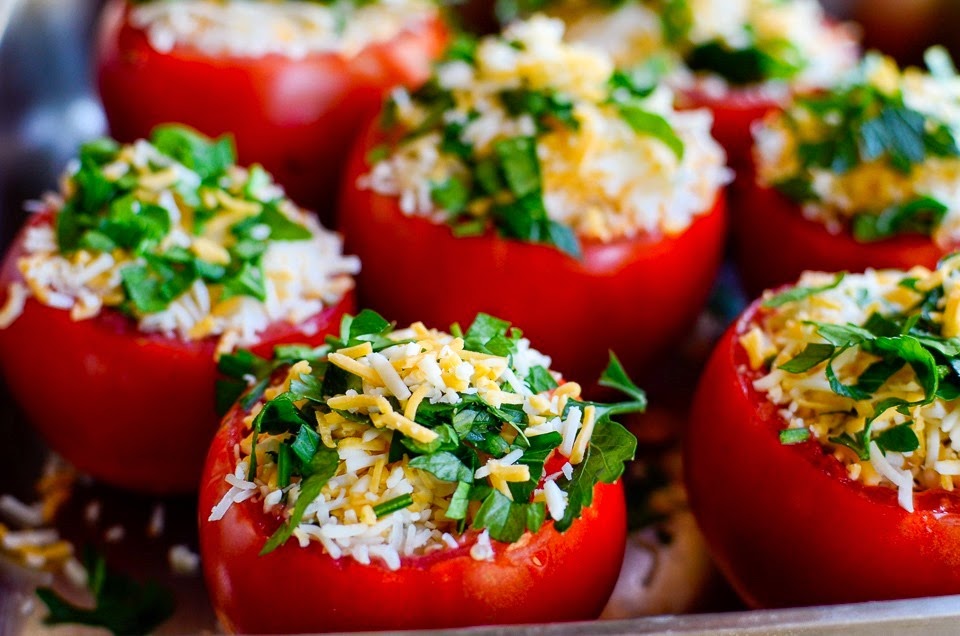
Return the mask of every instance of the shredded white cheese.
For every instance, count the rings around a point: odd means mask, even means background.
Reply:
[[[410,27],[436,15],[435,5],[423,0],[380,0],[358,7],[350,2],[331,4],[308,2],[278,2],[258,0],[180,0],[173,2],[160,0],[135,6],[130,13],[130,23],[145,31],[152,47],[162,53],[168,53],[178,46],[189,46],[211,55],[226,54],[242,57],[261,57],[269,55],[280,55],[293,59],[301,59],[313,53],[336,53],[345,57],[353,57],[370,45],[391,40]]]

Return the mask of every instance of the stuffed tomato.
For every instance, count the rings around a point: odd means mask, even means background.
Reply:
[[[750,156],[750,125],[768,113],[779,109],[792,93],[814,90],[831,85],[844,71],[854,66],[859,52],[855,31],[846,25],[830,22],[817,0],[751,0],[733,3],[714,0],[652,0],[611,4],[577,0],[556,2],[554,11],[569,22],[569,39],[601,47],[612,55],[618,67],[664,74],[676,91],[679,108],[709,108],[714,114],[713,135],[727,151],[732,166],[739,169]]]
[[[199,504],[200,548],[208,589],[220,622],[230,631],[296,633],[440,628],[492,624],[539,623],[597,618],[616,583],[624,553],[626,521],[621,475],[635,451],[636,439],[610,416],[645,409],[645,398],[613,356],[601,382],[626,393],[630,401],[606,405],[582,401],[579,386],[550,371],[550,360],[501,320],[481,314],[465,333],[446,334],[417,323],[399,330],[368,309],[343,323],[339,340],[299,356],[260,365],[263,378],[227,416],[211,447],[203,477]],[[287,604],[284,612],[263,612],[263,601]]]
[[[339,220],[348,248],[364,260],[360,290],[364,304],[407,323],[421,315],[442,323],[464,322],[480,311],[490,311],[523,326],[527,335],[554,353],[556,367],[575,379],[593,378],[603,369],[606,349],[616,347],[628,368],[638,369],[687,331],[705,302],[719,263],[724,238],[725,214],[722,187],[729,178],[722,149],[709,136],[710,117],[706,112],[675,113],[668,90],[638,85],[614,69],[609,58],[595,49],[563,43],[561,22],[538,17],[512,25],[502,36],[457,45],[429,83],[416,93],[397,93],[353,153],[347,172]]]
[[[946,52],[934,49],[927,55],[932,74],[911,68],[901,72],[892,60],[871,53],[857,73],[833,90],[795,100],[787,110],[765,120],[755,131],[754,168],[734,214],[736,257],[747,286],[754,291],[795,280],[805,269],[860,272],[868,268],[907,268],[918,264],[932,269],[941,257],[960,246],[960,198],[956,186],[960,169],[958,80]],[[783,242],[769,237],[790,237]]]
[[[960,496],[954,486],[960,471],[956,428],[960,379],[955,364],[960,351],[960,259],[951,256],[935,270],[869,270],[863,274],[804,273],[797,286],[755,302],[721,340],[700,382],[685,443],[685,473],[691,506],[715,560],[743,599],[754,608],[842,603],[960,593]]]
[[[447,36],[436,6],[425,0],[382,0],[328,4],[296,0],[218,1],[210,0],[138,1],[110,0],[102,15],[98,49],[97,75],[101,95],[113,135],[126,142],[146,136],[157,125],[178,121],[210,135],[234,134],[242,162],[263,164],[298,203],[316,209],[328,221],[341,171],[343,153],[368,117],[377,109],[384,95],[395,85],[416,87],[428,76],[431,61],[442,52]]]
[[[122,146],[108,139],[84,145],[58,196],[51,195],[19,235],[0,270],[0,371],[14,398],[54,451],[95,477],[118,487],[157,492],[195,491],[207,445],[217,426],[214,395],[218,356],[239,346],[269,351],[275,344],[292,341],[320,342],[354,306],[352,275],[360,266],[355,258],[343,256],[340,237],[321,228],[311,215],[292,204],[259,166],[245,169],[233,165],[233,149],[228,139],[212,141],[180,127],[158,128],[151,140]]]

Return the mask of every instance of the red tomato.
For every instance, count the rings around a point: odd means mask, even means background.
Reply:
[[[380,136],[374,125],[356,147],[347,168],[339,221],[350,253],[357,254],[364,264],[358,282],[361,303],[404,325],[422,317],[431,324],[447,325],[458,322],[465,327],[480,310],[522,326],[526,337],[553,356],[553,368],[578,381],[594,381],[607,363],[607,349],[614,349],[628,368],[639,369],[687,333],[706,301],[722,255],[726,217],[724,198],[720,193],[710,212],[697,218],[687,230],[675,237],[645,235],[606,243],[585,241],[581,261],[554,248],[503,238],[492,232],[477,237],[455,238],[448,226],[402,214],[397,199],[356,187],[357,178],[369,171],[366,152],[377,145]]]
[[[714,116],[714,121],[711,133],[725,150],[728,156],[728,165],[738,170],[749,161],[753,141],[751,131],[753,123],[762,119],[768,114],[781,108],[783,101],[772,96],[761,87],[732,88],[723,95],[714,95],[700,88],[694,88],[678,92],[676,97],[677,107],[686,110],[704,108],[711,110]]]
[[[379,108],[384,93],[396,85],[416,86],[427,79],[432,60],[442,52],[447,39],[447,29],[438,18],[414,24],[392,40],[371,45],[349,60],[334,53],[313,54],[297,60],[275,55],[247,57],[208,54],[186,45],[178,45],[169,53],[160,53],[151,47],[144,32],[127,22],[128,6],[123,0],[110,0],[102,15],[97,52],[99,89],[114,138],[126,142],[145,137],[159,124],[174,122],[184,123],[212,137],[231,132],[237,141],[240,164],[261,163],[300,205],[319,211],[326,222],[331,216],[345,151],[363,123]]]
[[[915,493],[916,513],[908,513],[898,505],[896,489],[849,480],[843,464],[814,440],[790,446],[780,444],[778,432],[787,426],[775,406],[751,386],[760,373],[748,371],[746,354],[737,340],[760,309],[756,302],[719,342],[697,390],[684,450],[685,476],[691,506],[717,565],[751,607],[775,607],[842,603],[960,593],[960,493],[932,490]]]
[[[208,443],[218,422],[214,402],[216,337],[187,343],[176,337],[139,332],[135,321],[110,308],[91,319],[72,322],[69,312],[42,304],[31,297],[20,316],[7,329],[0,329],[0,371],[14,398],[51,448],[84,472],[114,486],[155,493],[195,492]],[[254,351],[269,357],[275,344],[298,342],[321,344],[325,334],[336,332],[342,315],[355,309],[352,291],[338,303],[298,325],[274,323],[262,336]],[[5,303],[10,283],[22,280],[15,264],[22,252],[22,232],[0,269],[0,304]],[[31,219],[32,224],[49,223],[49,216]]]
[[[471,531],[463,545],[455,550],[446,549],[423,556],[402,559],[400,568],[393,572],[377,560],[366,566],[347,556],[335,561],[316,543],[302,549],[294,538],[264,557],[257,554],[282,521],[277,514],[264,514],[261,502],[252,500],[232,505],[222,520],[208,522],[209,513],[229,488],[223,477],[236,469],[235,445],[246,435],[242,422],[244,414],[237,406],[226,417],[211,446],[203,474],[199,503],[200,549],[208,590],[219,620],[229,631],[263,633],[306,633],[320,631],[349,631],[446,628],[474,625],[536,623],[595,619],[599,616],[616,583],[623,558],[626,534],[625,504],[622,483],[597,485],[593,502],[565,533],[558,533],[549,520],[540,531],[513,544],[493,543],[496,555],[493,561],[477,561],[468,554],[477,534]],[[565,459],[547,465],[547,471],[558,469]]]
[[[744,181],[744,190],[740,195],[732,216],[735,256],[744,284],[751,294],[796,280],[804,270],[863,272],[867,268],[888,268],[907,269],[916,265],[933,268],[941,257],[960,246],[939,247],[930,237],[915,235],[902,235],[875,242],[863,243],[856,241],[848,230],[834,235],[820,222],[803,218],[801,207],[775,190],[758,185],[752,173]]]

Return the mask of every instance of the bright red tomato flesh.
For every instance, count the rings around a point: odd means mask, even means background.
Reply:
[[[481,311],[523,326],[524,334],[543,351],[552,354],[553,366],[570,379],[591,383],[606,366],[608,349],[613,349],[628,368],[638,372],[687,333],[707,299],[721,259],[726,221],[725,203],[721,192],[709,213],[697,217],[689,228],[676,237],[642,235],[608,243],[584,242],[581,261],[550,247],[502,238],[492,232],[476,237],[455,238],[448,226],[401,213],[397,199],[357,187],[357,178],[369,171],[365,156],[380,141],[379,132],[373,126],[355,149],[347,168],[339,220],[349,253],[357,254],[364,264],[358,282],[361,303],[404,325],[421,318],[430,324],[447,325],[457,322],[465,326]]]
[[[187,342],[175,337],[140,332],[133,320],[109,308],[90,320],[72,321],[68,311],[51,307],[30,298],[21,314],[7,329],[0,329],[0,371],[13,397],[52,449],[83,471],[104,482],[127,489],[155,493],[196,492],[208,443],[218,426],[214,402],[216,337]],[[355,311],[352,291],[338,303],[298,325],[275,323],[264,332],[253,351],[269,357],[275,344],[295,342],[321,344],[325,335],[337,331],[342,315]],[[22,250],[22,233],[8,254],[0,274],[0,304],[5,303],[10,283],[22,280],[15,264]],[[37,216],[30,223],[50,222]]]
[[[102,15],[98,40],[97,71],[100,92],[113,136],[124,142],[146,137],[159,124],[174,122],[186,124],[211,137],[231,133],[237,141],[240,164],[261,163],[300,205],[320,212],[321,220],[330,221],[345,151],[364,122],[378,109],[385,93],[396,85],[415,87],[427,79],[431,63],[443,50],[449,34],[439,18],[416,22],[392,40],[371,45],[351,59],[333,53],[313,54],[297,60],[274,54],[258,57],[212,55],[181,44],[168,53],[157,52],[149,43],[144,32],[128,23],[128,4],[121,0],[110,0]]]
[[[760,309],[755,303],[720,341],[704,373],[696,395],[684,449],[685,478],[692,509],[716,563],[750,607],[776,607],[844,603],[960,593],[960,493],[935,490],[914,493],[915,513],[908,513],[898,505],[896,489],[849,480],[843,464],[814,440],[790,446],[780,444],[778,431],[787,427],[776,407],[751,386],[758,373],[748,371],[746,354],[737,339]]]
[[[943,255],[957,249],[960,245],[941,247],[929,237],[918,235],[902,235],[874,242],[864,243],[856,241],[850,232],[845,230],[837,234],[830,233],[824,224],[803,217],[801,206],[775,190],[758,185],[752,174],[744,182],[744,191],[738,197],[732,218],[735,258],[744,284],[750,294],[755,295],[764,290],[794,281],[806,270],[861,272],[868,268],[908,269],[918,264],[932,269]]]
[[[219,620],[229,631],[263,633],[307,633],[311,632],[447,628],[473,625],[539,623],[593,619],[599,616],[617,581],[623,557],[626,533],[625,503],[622,483],[597,485],[593,502],[565,533],[558,533],[549,521],[540,531],[513,544],[493,543],[496,556],[492,561],[477,561],[468,554],[477,537],[472,531],[461,548],[441,550],[425,556],[402,559],[400,568],[393,572],[377,560],[366,566],[348,557],[333,560],[317,542],[301,549],[295,538],[264,557],[257,554],[282,520],[275,514],[264,514],[260,500],[233,504],[222,520],[211,522],[206,519],[229,488],[223,477],[235,470],[234,446],[244,437],[243,413],[237,406],[226,417],[211,446],[202,478],[199,505],[200,550],[208,589]],[[546,466],[547,471],[559,470],[560,460]]]
[[[677,93],[677,107],[686,110],[705,108],[713,113],[714,119],[711,134],[726,151],[728,158],[728,165],[739,171],[749,160],[753,144],[751,130],[753,123],[762,119],[768,114],[781,108],[783,102],[765,93],[761,88],[731,88],[727,93],[718,96],[696,88]]]

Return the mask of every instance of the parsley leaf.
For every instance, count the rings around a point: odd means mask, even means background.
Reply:
[[[618,108],[620,115],[629,126],[637,133],[654,137],[663,143],[681,160],[684,155],[684,144],[668,121],[662,116],[645,110],[633,103],[619,103]]]
[[[49,612],[43,624],[52,625],[74,624],[105,628],[114,634],[142,634],[149,633],[169,618],[174,612],[173,596],[170,591],[161,587],[155,582],[138,583],[125,576],[109,571],[103,557],[88,550],[85,561],[88,572],[88,586],[94,597],[95,605],[93,609],[77,607],[61,597],[51,588],[41,587],[35,591]]]
[[[831,283],[822,286],[810,287],[794,287],[765,299],[760,306],[767,309],[779,307],[788,303],[803,300],[812,296],[837,288],[845,277],[845,273],[839,273]]]
[[[336,472],[339,465],[339,457],[336,450],[320,446],[316,454],[305,469],[303,478],[299,485],[299,496],[290,516],[271,536],[260,551],[261,556],[269,553],[284,544],[292,536],[293,532],[300,523],[307,508],[319,495],[323,487]]]
[[[545,504],[536,502],[528,503],[515,502],[496,490],[492,490],[480,507],[473,521],[473,527],[480,529],[487,528],[492,539],[506,543],[513,543],[520,539],[525,531],[537,532],[544,522],[546,513]]]

